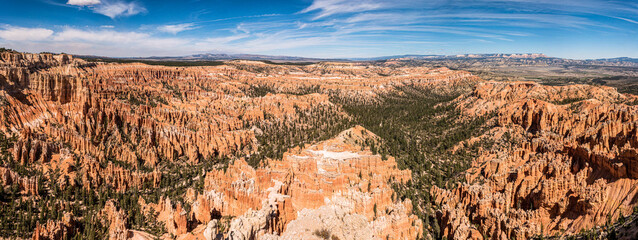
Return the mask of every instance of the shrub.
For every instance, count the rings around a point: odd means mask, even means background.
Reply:
[[[314,235],[326,240],[331,239],[331,234],[329,230],[325,229],[318,229],[313,232]]]

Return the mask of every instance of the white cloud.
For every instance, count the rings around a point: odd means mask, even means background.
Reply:
[[[638,21],[626,18],[620,17],[612,17],[614,18],[628,22],[636,24],[638,24]]]
[[[149,50],[150,49],[154,49],[169,48],[187,44],[187,40],[176,38],[162,38],[154,37],[147,33],[131,32],[122,32],[110,30],[100,30],[96,31],[90,30],[84,30],[73,28],[67,28],[60,32],[55,34],[53,40],[57,42],[81,42],[105,46],[113,46],[120,47],[123,49],[136,48]]]
[[[72,5],[81,6],[94,5],[99,4],[102,2],[99,0],[68,0],[67,4]]]
[[[137,14],[146,12],[147,10],[143,7],[134,2],[129,2],[129,3],[118,1],[109,1],[98,5],[91,6],[91,8],[94,12],[113,18],[124,16],[132,16]]]
[[[79,6],[79,9],[89,9],[95,13],[101,14],[113,18],[131,16],[146,12],[147,10],[141,5],[136,2],[126,2],[126,0],[68,0],[67,5]],[[61,5],[58,3],[49,3],[55,5]]]
[[[393,23],[406,25],[417,22],[423,18],[422,14],[415,12],[393,12],[391,13],[363,13],[357,14],[344,20],[344,22],[348,23],[373,22]]]
[[[370,0],[359,0],[355,1],[347,0],[315,0],[310,6],[300,12],[305,13],[318,10],[319,14],[314,19],[319,19],[325,17],[336,14],[347,13],[351,13],[367,11],[379,9],[383,8],[384,4]]]
[[[238,34],[225,35],[216,37],[200,38],[160,37],[149,33],[134,31],[120,31],[97,27],[93,29],[84,29],[72,27],[68,27],[55,32],[48,30],[41,37],[33,37],[34,34],[23,34],[22,28],[10,27],[10,32],[14,35],[8,35],[7,39],[19,39],[24,41],[5,41],[4,45],[21,51],[36,52],[48,51],[53,52],[65,52],[84,55],[94,55],[120,57],[135,57],[181,55],[208,52],[215,50],[222,52],[247,53],[267,53],[267,51],[322,45],[333,40],[330,36],[320,37],[313,37],[305,33],[298,33],[294,31],[283,30],[270,33],[258,33],[252,34],[242,32]],[[4,31],[0,31],[0,37],[5,38]],[[23,37],[28,35],[32,37]]]
[[[51,30],[43,28],[29,28],[15,27],[9,26],[0,31],[0,38],[11,41],[39,41],[44,40],[50,37],[54,32]]]
[[[90,30],[68,27],[53,34],[53,36],[45,41],[34,44],[27,45],[27,50],[35,52],[43,51],[64,52],[79,54],[131,57],[136,56],[165,55],[172,55],[181,52],[193,52],[191,40],[187,39],[175,38],[156,37],[147,33],[131,31],[119,31],[108,29],[96,29]]]
[[[203,41],[197,43],[198,46],[214,46],[227,45],[230,43],[243,39],[249,38],[251,36],[247,34],[240,34],[238,35],[234,35],[223,37],[216,37],[204,39]]]
[[[194,24],[190,23],[187,23],[183,24],[167,25],[159,26],[157,29],[160,31],[169,33],[176,34],[180,32],[190,30],[195,29]]]
[[[54,41],[76,41],[99,42],[129,42],[148,37],[148,34],[132,32],[118,32],[110,30],[89,31],[72,28],[67,28],[61,32],[57,33],[54,37]]]
[[[15,39],[27,34],[14,34],[3,37],[5,31],[16,32],[0,24],[0,42],[7,47],[32,52],[47,51],[120,57],[173,56],[208,52],[247,53],[281,55],[296,55],[314,57],[345,57],[391,55],[398,53],[465,53],[471,48],[464,45],[484,42],[510,44],[506,42],[527,38],[536,39],[538,29],[551,29],[572,30],[581,32],[590,29],[601,32],[618,31],[606,25],[610,23],[571,13],[578,11],[589,15],[590,9],[575,0],[556,1],[542,0],[538,4],[531,0],[480,0],[469,2],[438,0],[396,0],[392,1],[372,0],[349,1],[343,0],[314,0],[311,5],[297,14],[289,15],[261,15],[224,18],[182,24],[143,26],[137,30],[120,31],[114,26],[68,27],[55,32],[48,32],[39,37],[23,37],[24,41],[5,41],[10,38]],[[132,15],[146,11],[141,5],[130,5],[132,0],[101,0],[102,3],[78,8],[97,12],[113,18]],[[205,27],[207,23],[227,21],[233,19],[243,19],[236,23],[220,24],[221,28],[209,29],[199,35],[181,35],[171,36],[160,32],[175,34],[192,29]],[[628,10],[617,16],[618,22],[637,23]],[[482,7],[496,4],[492,1],[498,1],[505,9],[486,10]],[[607,4],[599,4],[601,9],[615,9]],[[506,9],[521,9],[512,12]]]

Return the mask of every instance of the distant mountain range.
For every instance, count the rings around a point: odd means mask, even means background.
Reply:
[[[484,58],[548,58],[546,55],[538,53],[525,53],[521,54],[473,54],[451,55],[400,55],[388,56],[369,58],[352,58],[351,60],[365,61],[376,60],[387,60],[391,59],[402,60],[411,60],[434,59],[454,59],[477,58],[477,59]]]
[[[278,62],[310,62],[333,61],[372,61],[395,60],[442,60],[475,59],[560,59],[562,58],[549,57],[544,54],[538,53],[502,54],[473,54],[451,55],[399,55],[364,58],[314,58],[291,56],[279,56],[251,54],[236,54],[214,53],[205,53],[186,56],[178,56],[174,57],[162,56],[158,56],[138,58],[137,57],[129,58],[115,58],[95,56],[77,56],[81,58],[137,60],[152,61],[216,61],[239,60],[269,61]],[[580,61],[621,62],[638,63],[638,58],[620,57],[616,58],[593,59],[583,60],[576,60]]]
[[[470,58],[547,58],[547,56],[543,54],[475,54],[453,55],[403,55],[387,56],[367,58],[313,58],[290,56],[276,56],[268,55],[246,54],[220,54],[206,53],[187,56],[175,57],[159,57],[137,58],[134,59],[151,60],[161,60],[165,61],[169,60],[188,61],[194,61],[203,60],[207,61],[228,60],[234,60],[238,59],[245,60],[287,61],[288,62],[308,62],[331,61],[371,61],[395,59],[400,60],[436,59],[447,59]]]
[[[627,62],[638,63],[638,58],[620,57],[616,58],[612,58],[596,59],[596,61],[614,62]]]
[[[158,56],[139,58],[135,57],[131,58],[113,58],[93,56],[86,56],[86,58],[94,58],[117,59],[133,60],[156,61],[216,61],[239,60],[269,61],[278,62],[310,62],[333,61],[349,61],[349,59],[335,59],[313,58],[290,56],[275,56],[269,55],[247,54],[235,54],[213,53],[206,53],[202,54],[198,54],[186,56],[178,56],[174,57],[164,56]]]

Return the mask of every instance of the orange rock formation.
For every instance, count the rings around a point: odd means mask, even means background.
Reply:
[[[326,109],[332,114],[344,114],[331,99],[361,103],[377,103],[382,95],[403,86],[424,86],[436,93],[470,91],[453,102],[466,118],[494,116],[490,121],[498,126],[479,138],[496,140],[497,148],[483,151],[465,174],[466,182],[453,189],[431,188],[435,203],[440,206],[437,216],[444,235],[450,239],[481,239],[485,236],[495,239],[524,239],[539,234],[572,233],[601,224],[631,210],[638,195],[638,160],[637,108],[627,104],[637,100],[634,96],[620,94],[611,88],[581,85],[548,86],[527,82],[484,82],[467,72],[443,68],[403,67],[399,64],[345,63],[320,63],[304,66],[276,65],[250,61],[230,61],[221,66],[199,67],[175,67],[126,64],[88,63],[68,55],[30,54],[2,52],[0,56],[0,132],[18,137],[11,151],[14,161],[40,172],[62,187],[80,183],[87,189],[109,188],[117,192],[143,188],[159,189],[163,180],[176,177],[165,173],[172,163],[183,168],[218,157],[254,154],[259,146],[256,138],[261,132],[255,124],[273,121],[283,125],[304,118],[307,112]],[[375,139],[374,134],[356,126],[329,140],[289,150],[281,160],[271,159],[255,169],[239,158],[225,170],[205,172],[203,192],[191,189],[179,199],[162,196],[157,204],[139,201],[145,212],[155,214],[168,233],[160,237],[186,239],[316,238],[313,231],[324,229],[340,239],[363,239],[370,238],[413,239],[424,234],[421,221],[413,214],[411,201],[396,199],[390,184],[408,181],[412,177],[409,170],[398,170],[393,157],[386,160],[361,147],[365,139]],[[150,234],[128,228],[126,213],[117,207],[115,202],[108,202],[99,214],[106,219],[111,239],[154,238]],[[72,232],[76,219],[66,213],[62,221],[51,221],[35,227],[34,239],[60,239]],[[17,185],[23,194],[38,198],[38,178],[21,176],[9,168],[0,167],[1,187]],[[268,88],[280,93],[260,95],[258,88]],[[234,216],[227,222],[221,217]]]
[[[497,151],[484,151],[466,173],[466,183],[452,190],[445,190],[434,187],[432,191],[437,203],[442,205],[439,215],[445,236],[449,239],[481,239],[485,236],[498,239],[525,239],[533,236],[572,233],[604,224],[610,219],[629,214],[638,196],[638,179],[635,154],[638,143],[636,119],[638,109],[622,103],[635,98],[620,94],[612,88],[577,85],[555,87],[526,82],[501,83],[497,82],[486,82],[478,85],[472,94],[458,99],[460,106],[470,117],[495,112],[498,127],[483,137],[510,141]]]
[[[416,216],[411,214],[412,202],[393,199],[394,194],[389,184],[393,182],[405,182],[412,178],[409,170],[398,170],[394,159],[382,160],[380,155],[373,155],[367,150],[362,150],[360,144],[369,138],[377,138],[374,134],[359,126],[340,133],[336,138],[301,149],[294,149],[287,153],[282,160],[271,160],[264,168],[254,169],[239,159],[226,170],[215,170],[206,174],[205,194],[197,195],[190,213],[181,210],[180,206],[172,207],[170,201],[166,200],[152,207],[159,214],[158,218],[165,222],[169,232],[177,236],[185,235],[195,237],[192,233],[186,233],[189,221],[205,226],[210,222],[213,215],[239,216],[232,220],[228,235],[233,239],[250,239],[263,237],[312,236],[315,230],[328,229],[341,239],[381,238],[400,239],[414,239],[418,236],[422,236],[422,223]],[[347,231],[348,227],[356,229],[356,232]],[[347,219],[355,219],[359,222],[352,222]]]
[[[164,174],[168,166],[176,162],[196,164],[212,158],[253,153],[257,147],[256,136],[261,130],[252,126],[264,121],[294,121],[307,112],[320,109],[340,114],[339,106],[329,101],[330,96],[351,101],[376,102],[378,95],[404,85],[427,85],[446,90],[446,86],[468,86],[479,79],[466,72],[446,69],[401,68],[344,63],[320,63],[307,66],[282,66],[249,61],[231,61],[222,66],[206,67],[174,67],[125,64],[88,63],[68,55],[30,54],[2,52],[0,58],[0,132],[18,137],[11,152],[15,161],[43,174],[62,187],[79,184],[89,189],[108,188],[121,193],[133,188],[159,188],[162,181],[173,176]],[[226,172],[216,171],[206,174],[206,194],[195,194],[181,202],[164,197],[158,205],[146,204],[165,223],[165,228],[170,234],[185,236],[217,232],[215,218],[222,216],[241,216],[231,222],[232,234],[283,235],[290,224],[324,214],[320,209],[339,207],[341,216],[350,216],[366,226],[365,236],[413,238],[421,234],[420,222],[411,213],[411,203],[396,201],[387,182],[408,180],[411,173],[397,170],[393,160],[385,161],[357,148],[355,143],[325,143],[310,149],[292,151],[282,160],[272,160],[262,168],[253,169],[239,159]],[[118,239],[143,236],[142,232],[126,229],[127,225],[114,203],[105,207],[103,215],[108,216],[111,238]],[[4,188],[19,181],[20,190],[29,195],[37,195],[38,179],[20,177],[10,170],[2,168],[0,172]],[[353,157],[333,159],[321,156],[324,147],[341,148],[336,153],[348,152]],[[255,85],[291,94],[269,94],[262,96],[253,94]],[[52,224],[38,227],[37,236],[49,236],[48,228],[58,228]],[[355,128],[352,133],[367,132]],[[303,218],[296,214],[305,209]],[[192,208],[185,212],[185,204]]]

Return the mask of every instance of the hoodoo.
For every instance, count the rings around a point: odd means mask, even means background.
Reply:
[[[67,239],[513,239],[601,236],[607,238],[635,239],[638,209],[638,96],[618,92],[612,87],[577,84],[551,86],[529,81],[487,81],[467,71],[417,65],[409,59],[374,62],[324,62],[308,64],[292,64],[239,60],[221,62],[212,66],[171,66],[87,61],[66,55],[1,52],[0,61],[0,238]]]

